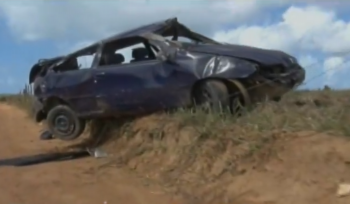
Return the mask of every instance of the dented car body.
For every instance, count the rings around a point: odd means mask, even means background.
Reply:
[[[140,27],[111,37],[100,41],[68,55],[41,61],[33,66],[29,78],[29,82],[34,84],[34,93],[37,100],[35,107],[36,111],[36,120],[40,121],[46,118],[49,111],[53,106],[62,103],[70,107],[81,118],[109,117],[138,114],[142,112],[150,112],[170,108],[188,106],[193,103],[193,96],[198,83],[204,80],[211,79],[222,80],[227,84],[230,80],[240,84],[238,91],[243,91],[251,101],[257,101],[263,98],[277,98],[301,84],[305,77],[305,72],[295,58],[281,51],[261,49],[253,47],[223,43],[218,42],[195,32],[178,22],[176,18],[167,20]],[[76,57],[94,54],[90,69],[79,69]],[[129,63],[125,63],[125,57],[117,50],[140,43],[144,46],[132,50],[132,59]],[[178,39],[185,38],[187,43]]]

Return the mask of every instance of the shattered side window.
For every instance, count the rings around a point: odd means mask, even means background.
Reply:
[[[139,43],[122,49],[117,50],[116,52],[117,54],[121,54],[123,55],[125,60],[124,61],[122,64],[126,64],[130,63],[134,60],[136,56],[133,56],[133,49],[138,48],[145,48],[144,44],[143,43]]]
[[[94,61],[95,54],[98,48],[99,44],[96,44],[91,46],[77,51],[66,56],[60,61],[50,68],[51,71],[57,72],[61,72],[74,71],[82,69],[88,69],[92,67],[93,59]]]
[[[189,43],[194,42],[194,41],[190,39],[185,37],[181,37],[179,36],[177,40],[177,41],[182,42],[184,42]],[[172,40],[172,36],[167,36],[169,37],[166,37],[164,38],[171,41]]]
[[[80,70],[85,69],[90,69],[92,66],[93,61],[95,53],[91,55],[86,55],[74,57],[72,57],[68,59],[63,62],[56,65],[53,69],[56,72],[64,72]]]
[[[196,41],[190,39],[185,37],[180,37],[182,36],[178,37],[178,40],[176,41],[182,42],[191,43],[195,43]]]
[[[77,57],[77,62],[80,70],[81,69],[88,69],[92,67],[93,59],[94,61],[95,54],[91,54],[93,55],[89,55],[81,56]]]
[[[133,37],[112,41],[105,44],[101,53],[101,59],[99,62],[99,66],[107,66],[125,64],[133,63],[138,62],[155,59],[154,53],[150,50],[147,43],[145,38],[137,36],[138,37]]]

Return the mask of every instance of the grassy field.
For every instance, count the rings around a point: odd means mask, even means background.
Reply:
[[[99,137],[107,138],[103,146],[108,152],[112,152],[114,156],[109,165],[125,166],[129,169],[153,179],[167,185],[173,192],[177,192],[180,185],[181,191],[187,195],[199,195],[200,187],[203,183],[216,183],[228,175],[234,176],[240,171],[235,165],[253,157],[280,138],[291,137],[297,133],[317,134],[321,132],[328,135],[350,137],[350,127],[348,123],[350,119],[350,91],[337,91],[328,89],[316,91],[297,91],[289,93],[279,102],[267,102],[259,104],[241,117],[234,117],[230,115],[205,114],[201,112],[194,112],[187,110],[180,110],[170,113],[161,113],[132,120],[120,121],[121,120],[96,121],[91,124],[86,134],[90,135],[89,139]],[[26,87],[20,94],[14,95],[1,96],[0,101],[18,106],[30,114],[32,99],[30,87]],[[220,191],[216,196],[223,192],[222,187]],[[201,196],[207,194],[202,192]]]

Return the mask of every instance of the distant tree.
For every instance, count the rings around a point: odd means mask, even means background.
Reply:
[[[323,90],[328,91],[332,89],[327,85],[325,85],[323,89]]]

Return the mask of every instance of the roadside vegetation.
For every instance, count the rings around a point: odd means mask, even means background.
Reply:
[[[215,135],[219,135],[218,133],[222,130],[235,127],[233,131],[235,132],[263,134],[264,132],[279,131],[316,131],[329,132],[340,135],[350,136],[350,127],[347,122],[350,116],[350,91],[344,90],[332,90],[327,85],[323,90],[311,91],[295,91],[288,94],[279,102],[267,102],[259,104],[251,111],[247,111],[243,117],[237,117],[225,115],[219,115],[214,113],[208,114],[198,111],[195,112],[190,110],[180,109],[172,113],[158,114],[166,124],[169,120],[178,121],[180,127],[186,127],[188,126],[195,127],[199,133],[206,135],[210,138]],[[0,95],[0,102],[2,102],[14,105],[24,110],[30,115],[32,115],[32,104],[33,102],[32,89],[30,85],[26,85],[18,94],[8,95]]]
[[[225,185],[220,181],[241,174],[245,169],[240,169],[241,164],[248,160],[258,162],[259,154],[266,153],[267,149],[271,153],[271,145],[278,140],[294,137],[300,133],[307,134],[326,133],[330,135],[350,137],[350,91],[335,91],[326,86],[325,89],[316,91],[297,91],[289,93],[279,102],[267,102],[259,104],[252,110],[247,111],[242,117],[235,117],[230,115],[206,114],[202,112],[182,109],[171,113],[156,114],[135,119],[126,119],[122,121],[97,121],[90,126],[86,134],[90,134],[90,138],[109,138],[103,145],[106,151],[113,154],[111,161],[104,166],[114,166],[126,168],[139,174],[147,180],[157,181],[168,191],[175,192],[199,201],[201,196],[206,196],[208,201],[221,199],[225,198]],[[31,114],[32,96],[30,86],[26,86],[23,91],[16,95],[0,96],[0,101],[18,106]],[[210,195],[207,188],[201,188],[204,184],[212,187]],[[99,127],[93,127],[94,124]]]
[[[25,87],[17,94],[12,94],[0,95],[0,102],[6,103],[17,106],[25,111],[31,116],[33,115],[32,109],[33,99],[33,91],[30,85],[25,85]]]

